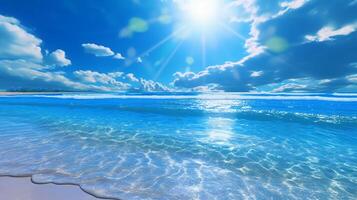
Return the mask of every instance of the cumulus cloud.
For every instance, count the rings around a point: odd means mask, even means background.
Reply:
[[[49,54],[46,59],[47,63],[48,64],[52,66],[57,66],[64,67],[70,65],[71,65],[71,59],[70,61],[67,57],[66,59],[66,54],[63,50],[59,49],[57,49],[57,50]]]
[[[262,71],[253,71],[250,76],[253,77],[258,77],[262,76],[264,72]]]
[[[90,83],[106,87],[107,88],[111,88],[107,90],[111,90],[122,91],[129,89],[130,84],[121,82],[116,79],[118,77],[116,73],[110,74],[101,73],[93,71],[87,70],[78,70],[80,71],[75,71],[74,74],[79,80],[86,83]]]
[[[102,57],[113,56],[115,54],[110,48],[100,45],[92,43],[85,43],[87,44],[82,44],[82,46],[85,50],[85,52],[92,54],[98,57]]]
[[[316,35],[306,35],[305,38],[309,41],[314,41],[321,42],[325,41],[332,40],[337,36],[344,36],[348,35],[352,33],[356,30],[356,26],[354,25],[347,25],[335,30],[333,27],[326,26],[328,27],[324,27],[318,31]]]
[[[151,80],[147,80],[140,78],[135,77],[133,73],[125,74],[122,72],[103,73],[87,70],[80,70],[74,72],[75,77],[82,82],[87,83],[106,88],[111,91],[127,91],[148,92],[152,92],[169,91],[169,89],[165,86],[160,83]]]
[[[113,56],[114,59],[123,60],[126,58],[123,56],[121,55],[123,54],[117,53]]]
[[[35,88],[43,90],[79,90],[88,89],[89,87],[80,83],[76,83],[65,77],[64,72],[56,72],[48,71],[49,67],[43,63],[43,56],[41,52],[41,46],[42,40],[30,33],[21,25],[20,21],[14,18],[0,15],[0,83],[1,89],[33,89]],[[65,53],[60,51],[55,51],[49,55],[50,61],[57,65],[67,65],[70,61],[65,59]]]
[[[139,80],[133,75],[135,74],[130,73],[126,75],[126,78],[131,81],[134,82],[139,82]]]
[[[140,79],[140,87],[137,89],[136,90],[148,92],[162,92],[169,91],[169,89],[161,83],[150,80]],[[135,88],[134,89],[135,91]]]
[[[73,91],[78,90],[96,90],[100,88],[98,88],[86,85],[81,83],[75,82],[69,79],[65,76],[63,72],[54,72],[46,71],[46,67],[41,65],[30,62],[23,60],[0,60],[0,85],[5,88],[10,89],[27,89],[50,90],[69,90]]]
[[[114,59],[121,60],[125,60],[126,58],[120,53],[116,53],[109,48],[110,47],[105,47],[105,46],[92,43],[85,43],[87,44],[82,44],[82,46],[87,53],[95,55],[97,57],[111,57]]]
[[[276,84],[277,91],[288,90],[335,91],[349,87],[352,83],[345,77],[357,73],[357,68],[350,64],[355,63],[357,58],[355,54],[357,50],[357,35],[354,31],[354,27],[349,26],[345,27],[344,24],[353,24],[357,19],[357,14],[352,7],[337,0],[327,2],[315,1],[290,1],[286,3],[282,1],[264,2],[259,0],[252,1],[248,0],[238,0],[238,2],[256,2],[249,7],[252,16],[250,22],[251,28],[250,37],[246,42],[246,48],[249,55],[238,61],[216,66],[211,66],[199,72],[174,73],[173,85],[180,88],[195,88],[215,84],[220,89],[227,91],[253,91],[266,86]],[[315,42],[306,42],[305,36],[315,32],[330,23],[333,21],[339,29],[329,29],[314,40],[330,40],[334,39],[333,43]],[[307,79],[316,85],[295,83],[286,83],[284,87],[278,84],[291,79]],[[271,7],[274,3],[278,3],[278,9]],[[326,83],[321,80],[331,80]],[[262,12],[267,10],[271,12]]]
[[[35,62],[41,62],[43,57],[41,51],[41,46],[42,40],[41,40],[32,34],[25,30],[17,19],[0,15],[0,59],[27,59],[31,60]]]
[[[71,64],[70,60],[66,58],[66,54],[63,50],[59,49],[46,55],[44,60],[40,46],[42,41],[31,33],[27,32],[17,19],[0,15],[0,89],[12,90],[61,91],[125,91],[129,90],[152,91],[161,91],[166,87],[156,82],[138,78],[133,74],[125,74],[122,72],[102,73],[88,70],[79,70],[72,73],[68,72],[59,71],[53,66],[59,66],[63,67]],[[91,44],[82,45],[90,52],[98,56],[113,56],[114,54],[110,49],[99,45]],[[119,57],[118,53],[115,57]]]

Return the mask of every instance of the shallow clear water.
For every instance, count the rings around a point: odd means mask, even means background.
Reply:
[[[357,96],[325,95],[302,94],[297,96],[287,94],[273,95],[231,94],[181,95],[130,95],[75,94],[73,95],[41,95],[6,97],[0,97],[0,175],[32,175],[34,181],[40,183],[53,182],[79,184],[85,191],[101,197],[112,197],[122,199],[204,199],[357,199]]]

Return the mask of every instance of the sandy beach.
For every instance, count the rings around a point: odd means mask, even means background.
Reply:
[[[98,199],[82,191],[78,186],[66,185],[44,184],[36,184],[32,183],[30,178],[0,177],[0,199],[5,200],[96,200]]]

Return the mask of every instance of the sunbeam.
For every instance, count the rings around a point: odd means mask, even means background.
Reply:
[[[175,48],[170,54],[160,68],[157,72],[154,77],[154,80],[157,80],[159,76],[160,76],[162,72],[167,66],[170,62],[171,60],[177,52],[183,43],[185,41],[181,40],[177,45]]]
[[[206,67],[206,37],[205,33],[202,33],[201,38],[201,52],[202,66],[205,67]]]
[[[230,27],[224,23],[220,22],[219,25],[227,31],[231,33],[237,37],[238,38],[245,41],[246,40],[248,39],[246,38]]]
[[[157,49],[166,43],[171,40],[177,35],[178,35],[182,32],[186,31],[187,27],[183,27],[185,26],[181,27],[177,30],[171,33],[167,36],[155,44],[139,56],[142,57],[149,55],[149,54]]]

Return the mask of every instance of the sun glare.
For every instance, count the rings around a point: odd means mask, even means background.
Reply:
[[[185,2],[185,6],[184,4],[183,7],[184,14],[188,21],[189,21],[195,25],[201,25],[205,26],[210,25],[215,21],[217,20],[218,14],[218,10],[219,4],[218,6],[217,0],[190,0]]]

